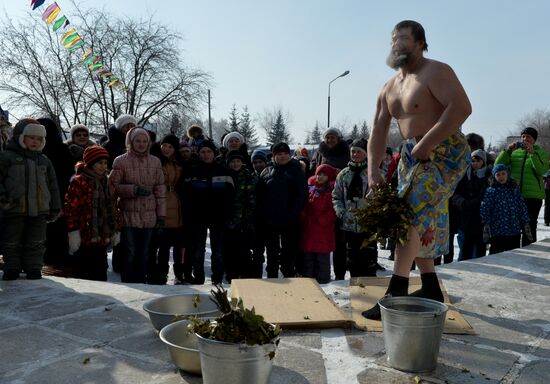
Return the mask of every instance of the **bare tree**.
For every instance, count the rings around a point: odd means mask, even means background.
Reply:
[[[6,15],[2,19],[0,46],[2,53],[0,57],[0,91],[8,95],[6,105],[31,114],[44,113],[58,118],[68,126],[78,122],[104,130],[122,113],[133,114],[143,124],[156,119],[177,116],[190,118],[196,115],[205,98],[205,93],[210,77],[200,70],[186,67],[179,46],[183,38],[152,18],[145,21],[116,17],[102,10],[83,10],[79,7],[79,13],[71,18],[71,23],[78,26],[78,32],[89,47],[125,86],[125,90],[109,88],[106,82],[96,76],[79,61],[82,52],[69,52],[59,42],[59,35],[41,21],[37,13],[30,13],[28,19],[17,24]]]

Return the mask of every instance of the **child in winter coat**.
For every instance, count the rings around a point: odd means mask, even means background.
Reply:
[[[229,283],[234,278],[247,278],[258,277],[258,269],[261,277],[263,258],[254,262],[251,252],[255,235],[255,230],[254,226],[256,205],[256,193],[257,177],[251,173],[245,164],[246,160],[240,150],[231,150],[226,154],[226,159],[230,174],[233,179],[235,190],[235,196],[232,206],[233,208],[228,221],[225,237],[223,256],[226,275],[226,279]]]
[[[164,177],[160,160],[156,157],[149,154],[151,140],[147,131],[140,127],[136,127],[127,132],[126,139],[127,153],[117,157],[114,161],[112,170],[109,177],[119,198],[118,202],[122,218],[121,243],[124,249],[121,265],[121,282],[136,283],[146,283],[147,263],[151,239],[154,229],[164,228],[166,213],[165,190]]]
[[[465,175],[458,184],[454,194],[452,197],[451,202],[457,210],[458,222],[458,228],[464,232],[464,239],[461,249],[462,260],[467,260],[480,257],[485,256],[486,252],[486,245],[483,240],[482,231],[483,227],[481,222],[480,213],[480,204],[489,185],[489,180],[492,172],[487,168],[486,163],[487,156],[485,151],[481,149],[477,149],[471,153],[471,162],[466,171]]]
[[[532,237],[530,232],[528,211],[516,182],[510,178],[508,167],[503,164],[496,164],[493,168],[493,173],[494,179],[491,180],[492,186],[487,189],[480,208],[481,220],[483,224],[483,237],[485,242],[490,242],[490,254],[498,253],[520,247],[520,241],[522,230],[527,238]]]
[[[89,146],[84,150],[82,162],[76,164],[76,175],[72,180],[65,196],[63,214],[66,219],[69,241],[69,254],[74,255],[77,272],[79,278],[106,282],[108,265],[107,256],[107,248],[118,244],[120,237],[117,226],[114,192],[107,178],[108,164],[108,152],[100,146]]]
[[[301,218],[303,230],[301,244],[301,248],[304,253],[302,271],[304,277],[314,277],[321,285],[330,282],[330,252],[334,251],[335,247],[335,233],[334,228],[336,217],[332,202],[332,193],[338,170],[327,164],[323,164],[317,167],[315,174],[308,179],[309,196],[305,207],[301,214]]]
[[[21,270],[25,271],[27,279],[40,279],[45,249],[46,231],[46,220],[52,220],[58,216],[61,206],[58,186],[54,169],[50,160],[41,152],[45,145],[46,128],[34,119],[26,118],[21,120],[15,125],[12,138],[8,143],[5,150],[0,153],[0,208],[3,222],[2,241],[2,249],[5,262],[3,280],[14,280],[18,278]]]

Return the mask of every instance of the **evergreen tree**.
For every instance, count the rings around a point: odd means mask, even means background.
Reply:
[[[311,143],[314,144],[319,144],[322,140],[322,135],[321,130],[319,126],[319,122],[317,121],[315,126],[311,133]]]
[[[235,131],[241,133],[239,128],[240,124],[238,117],[237,109],[235,105],[236,104],[233,104],[229,117],[229,127],[230,131]]]
[[[349,139],[354,140],[358,138],[359,136],[359,129],[357,125],[358,124],[354,124],[352,130],[349,135]]]
[[[370,131],[366,121],[364,121],[360,129],[359,133],[359,137],[361,138],[368,139],[370,135]]]
[[[311,139],[310,137],[310,133],[308,132],[306,132],[306,138],[305,136],[304,144],[311,145],[309,144],[313,144]]]
[[[247,106],[245,106],[241,115],[239,134],[240,133],[242,134],[249,148],[251,149],[258,146],[258,139],[255,128],[252,124],[249,112]]]
[[[282,142],[288,143],[289,141],[290,135],[286,127],[283,116],[282,112],[279,108],[276,113],[275,119],[267,135],[267,139],[268,145],[276,144]]]

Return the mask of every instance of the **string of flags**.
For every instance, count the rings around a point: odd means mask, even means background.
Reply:
[[[54,2],[46,7],[42,15],[42,20],[49,26],[51,26],[53,31],[57,33],[58,31],[63,32],[60,41],[64,48],[72,52],[79,48],[84,48],[85,44],[81,36],[74,27],[68,28],[70,22],[67,16],[63,15],[58,3]],[[87,66],[92,75],[104,79],[107,83],[108,87],[113,87],[126,90],[124,84],[113,73],[108,66],[101,62],[101,58],[93,53],[91,48],[86,48],[80,59],[80,63]],[[46,0],[31,0],[31,5],[33,11],[45,4]]]

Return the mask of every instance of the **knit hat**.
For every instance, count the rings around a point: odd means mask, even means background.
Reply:
[[[251,161],[258,160],[256,159],[262,160],[267,163],[267,155],[261,150],[257,149],[252,153],[251,157]]]
[[[477,149],[471,153],[471,157],[477,157],[483,160],[483,163],[486,164],[487,162],[487,155],[485,151],[481,149]]]
[[[171,134],[167,134],[161,141],[160,143],[161,145],[167,143],[165,144],[170,144],[176,151],[179,150],[180,144],[179,140],[176,135]]]
[[[509,168],[504,164],[496,164],[493,166],[492,173],[494,175],[498,172],[502,171],[506,171],[509,175]]]
[[[228,143],[231,138],[237,138],[240,142],[242,145],[245,141],[244,137],[238,132],[234,131],[232,132],[231,132],[226,135],[225,136],[222,143],[223,147],[228,148]]]
[[[340,139],[342,139],[342,134],[340,130],[336,128],[329,128],[323,132],[323,139],[326,139],[326,136],[330,134],[331,134],[339,138]]]
[[[95,145],[88,147],[84,150],[83,160],[87,167],[91,167],[95,163],[103,159],[109,160],[109,155],[106,149],[100,146]]]
[[[366,154],[367,152],[367,144],[368,144],[367,140],[366,140],[362,138],[358,138],[360,139],[356,139],[352,142],[350,150],[351,149],[358,149],[364,151]]]
[[[212,140],[205,140],[201,142],[198,147],[198,151],[200,152],[200,150],[204,147],[210,148],[216,155],[218,153],[218,149],[215,144]]]
[[[188,141],[186,140],[182,140],[179,142],[179,146],[180,150],[182,148],[189,148],[191,147]]]
[[[131,123],[132,123],[137,126],[137,120],[134,116],[127,114],[123,114],[118,117],[115,122],[115,127],[119,130],[120,130],[125,126]]]
[[[327,164],[320,164],[322,165],[318,166],[315,172],[315,175],[317,175],[321,172],[328,176],[329,180],[330,181],[334,181],[339,171],[335,168]]]
[[[231,150],[233,151],[229,151],[226,155],[226,163],[229,164],[232,160],[236,159],[240,159],[243,163],[244,162],[244,158],[242,153],[240,151],[236,150]]]
[[[280,143],[274,144],[271,149],[273,155],[277,154],[275,153],[285,152],[289,154],[291,153],[290,149],[287,143],[282,142]]]
[[[130,129],[127,133],[126,137],[125,142],[127,148],[131,147],[132,142],[133,142],[138,135],[145,135],[150,143],[151,141],[149,133],[144,128],[140,127],[135,127]]]
[[[77,131],[86,131],[89,135],[89,130],[85,125],[81,124],[76,124],[72,126],[70,132],[71,138],[74,139],[74,136]]]
[[[38,149],[38,151],[42,151],[46,143],[46,130],[44,126],[40,124],[37,120],[30,118],[24,118],[18,122],[15,126],[13,130],[13,137],[23,149],[27,149],[24,143],[24,136],[38,136],[42,138],[42,145]]]
[[[521,131],[521,135],[522,135],[526,134],[530,136],[536,141],[538,136],[538,131],[534,128],[530,127],[526,127]]]

